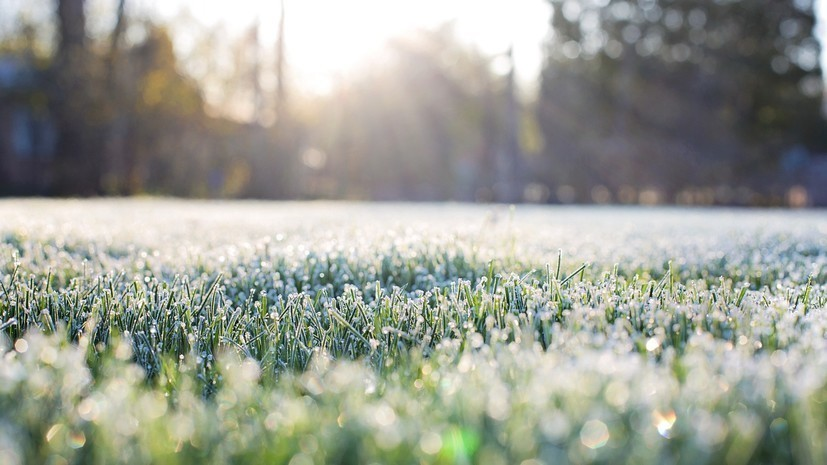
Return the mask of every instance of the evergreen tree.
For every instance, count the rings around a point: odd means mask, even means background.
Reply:
[[[577,200],[588,201],[592,187],[603,184],[617,195],[624,185],[657,188],[671,201],[681,189],[700,186],[749,185],[755,189],[770,189],[781,153],[799,143],[814,149],[825,146],[825,128],[819,112],[821,90],[818,65],[818,45],[813,35],[814,17],[812,1],[734,0],[594,0],[588,1],[552,0],[554,37],[549,41],[546,65],[542,78],[538,117],[546,138],[550,175],[555,184],[573,186]]]

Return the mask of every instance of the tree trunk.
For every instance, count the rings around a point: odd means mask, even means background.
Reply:
[[[88,94],[90,75],[91,56],[87,48],[85,31],[86,25],[86,18],[84,10],[84,0],[57,0],[57,14],[59,38],[56,57],[53,69],[52,107],[58,134],[55,161],[53,193],[62,196],[93,195],[98,193],[98,177],[99,167],[90,150],[90,129],[86,115],[89,110],[90,99]]]
[[[128,182],[129,174],[128,167],[129,148],[126,143],[129,122],[127,109],[132,98],[127,93],[134,92],[134,89],[128,89],[124,83],[123,73],[119,73],[119,67],[124,65],[120,50],[120,44],[126,25],[126,16],[125,11],[127,0],[119,0],[117,9],[115,25],[111,33],[109,49],[105,58],[107,119],[102,157],[103,173],[100,182],[103,193],[121,195],[128,194]]]

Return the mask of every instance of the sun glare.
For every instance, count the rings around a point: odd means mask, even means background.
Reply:
[[[378,0],[363,0],[344,2],[332,0],[312,0],[299,2],[288,2],[288,22],[286,29],[289,58],[296,66],[299,79],[314,89],[325,90],[333,80],[345,77],[378,53],[392,37],[404,34],[426,22],[421,10],[409,7],[413,4],[405,4],[408,8],[401,7],[394,2]]]
[[[397,1],[375,0],[285,0],[286,18],[286,51],[293,79],[305,89],[323,93],[337,80],[347,76],[370,62],[390,39],[408,34],[418,29],[433,27],[449,22],[453,23],[459,39],[491,55],[503,52],[513,45],[518,72],[526,78],[536,77],[541,63],[541,42],[548,29],[549,7],[545,0],[527,0],[516,2],[505,0],[401,0]],[[231,34],[241,33],[257,20],[262,44],[273,44],[278,36],[280,1],[248,0],[234,0],[229,8],[227,3],[214,1],[198,2],[191,0],[155,0],[154,7],[163,17],[174,18],[183,8],[204,25],[223,24]]]

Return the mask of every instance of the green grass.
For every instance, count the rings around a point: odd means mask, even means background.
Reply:
[[[0,201],[0,463],[170,463],[518,463],[693,464],[826,463],[827,455],[827,215],[819,212],[654,209],[556,208],[408,205],[222,203],[115,201]]]

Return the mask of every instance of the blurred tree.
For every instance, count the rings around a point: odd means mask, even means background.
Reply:
[[[108,125],[102,150],[103,155],[101,187],[104,193],[108,194],[123,195],[129,192],[125,181],[129,176],[127,172],[126,147],[126,136],[129,114],[127,110],[130,101],[134,99],[135,90],[129,85],[131,78],[123,73],[129,64],[124,61],[122,50],[123,36],[127,26],[126,0],[118,0],[114,27],[111,33],[108,50],[104,58],[105,65],[108,118]]]
[[[302,190],[297,184],[296,177],[300,147],[305,137],[305,129],[302,123],[295,118],[289,97],[290,91],[288,84],[288,63],[286,51],[286,23],[287,13],[284,0],[279,1],[278,33],[275,46],[275,75],[276,85],[273,108],[275,123],[271,132],[260,135],[257,139],[269,142],[268,146],[271,150],[264,149],[257,152],[259,156],[257,160],[253,160],[254,171],[250,181],[249,195],[258,196],[294,197]]]
[[[290,194],[277,178],[285,176],[273,154],[278,141],[259,123],[238,123],[220,115],[208,116],[201,85],[214,85],[237,97],[232,88],[221,88],[221,76],[210,75],[199,83],[183,74],[168,30],[147,19],[129,15],[126,0],[112,1],[112,9],[90,10],[98,13],[115,12],[111,33],[87,35],[87,9],[83,0],[55,0],[54,17],[47,9],[0,40],[0,59],[13,54],[14,59],[2,62],[16,75],[13,87],[0,86],[0,137],[9,134],[32,146],[37,155],[10,152],[0,143],[0,181],[15,181],[0,188],[4,193],[49,193],[57,195],[135,194],[148,193],[188,196],[235,196],[284,197]],[[254,79],[259,73],[255,53],[251,60],[239,60],[229,74],[243,73],[242,85],[253,88],[254,100],[260,100]],[[49,38],[53,18],[56,32],[53,47],[42,48],[43,38]],[[202,51],[209,66],[213,41]],[[55,151],[49,141],[50,128],[55,127]],[[237,44],[240,51],[250,48],[250,41]],[[93,25],[107,22],[96,16]],[[9,123],[6,114],[21,120]],[[263,175],[252,180],[251,170]],[[28,140],[39,136],[43,141]]]
[[[278,27],[278,35],[276,43],[276,85],[277,83],[275,108],[277,121],[285,122],[287,119],[287,90],[286,75],[285,28],[286,12],[284,0],[280,0],[280,13]]]
[[[57,16],[59,40],[52,70],[53,78],[50,99],[58,133],[55,173],[54,193],[61,195],[87,195],[99,193],[99,161],[93,148],[94,131],[91,122],[97,103],[94,93],[96,88],[95,81],[96,75],[95,60],[87,45],[86,28],[86,16],[84,8],[84,0],[57,0]]]
[[[442,199],[473,200],[478,197],[491,201],[495,181],[497,151],[502,149],[506,132],[506,80],[492,74],[489,59],[457,41],[450,25],[392,42],[384,55],[364,70],[363,74],[339,87],[326,107],[327,111],[311,136],[330,157],[325,169],[339,183],[335,196],[350,198],[435,200]]]
[[[148,24],[148,34],[145,40],[131,49],[127,60],[137,93],[135,100],[131,104],[127,141],[123,148],[125,153],[128,193],[154,192],[181,195],[208,195],[209,151],[204,148],[203,134],[206,116],[203,111],[203,100],[198,86],[179,72],[171,39],[165,28]]]
[[[814,21],[812,1],[732,0],[711,2],[699,0],[611,0],[595,1],[551,0],[553,33],[542,78],[538,116],[546,139],[547,175],[553,183],[578,201],[592,201],[595,188],[606,187],[617,199],[627,187],[656,188],[671,202],[680,190],[694,186],[749,185],[754,189],[772,190],[778,186],[768,186],[782,153],[799,142],[813,148],[825,145],[825,126],[818,112],[821,89],[818,73],[818,46],[812,35]]]

